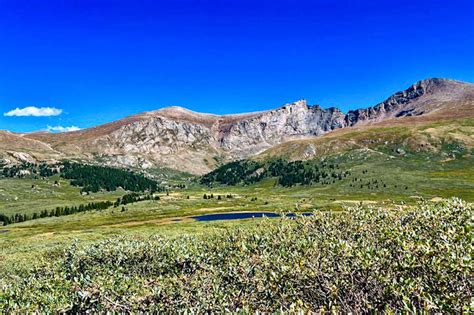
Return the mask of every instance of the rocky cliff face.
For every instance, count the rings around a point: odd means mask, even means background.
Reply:
[[[262,113],[258,115],[233,122],[227,123],[224,121],[219,121],[217,139],[217,145],[224,151],[229,153],[235,158],[239,158],[257,153],[274,145],[292,139],[321,135],[336,128],[340,128],[344,126],[344,114],[340,111],[334,108],[324,109],[318,106],[308,106],[306,101],[299,101],[294,103],[286,105],[276,110]]]
[[[345,121],[346,125],[349,126],[371,122],[377,122],[386,119],[391,118],[423,115],[442,109],[444,102],[460,100],[467,96],[465,92],[472,92],[472,85],[457,81],[444,79],[435,78],[426,80],[419,81],[407,89],[396,93],[383,102],[369,108],[350,111],[346,114]]]
[[[98,150],[100,157],[114,164],[132,165],[139,164],[143,167],[150,167],[157,164],[172,167],[178,165],[188,171],[201,173],[211,169],[220,162],[244,158],[262,151],[284,141],[305,137],[320,135],[336,128],[344,127],[344,114],[336,109],[323,109],[318,106],[308,106],[305,101],[298,101],[275,110],[251,114],[222,116],[193,113],[182,108],[170,108],[149,113],[142,119],[122,126],[109,134],[94,139],[90,146]]]
[[[223,116],[195,113],[179,107],[172,107],[133,116],[108,124],[80,131],[60,134],[42,134],[21,135],[37,146],[42,144],[57,157],[91,160],[106,164],[118,166],[132,166],[145,168],[157,166],[163,166],[199,174],[209,171],[221,163],[254,155],[277,144],[290,140],[319,136],[335,129],[361,124],[365,124],[393,118],[417,115],[424,115],[445,109],[446,101],[450,104],[457,100],[472,109],[472,98],[466,97],[474,95],[473,84],[441,79],[432,79],[418,82],[406,90],[396,93],[385,101],[375,106],[350,112],[346,115],[336,108],[324,109],[317,105],[309,106],[304,100],[289,104],[274,110],[238,115],[229,115]],[[36,155],[24,149],[34,157]],[[13,158],[13,152],[8,155]]]

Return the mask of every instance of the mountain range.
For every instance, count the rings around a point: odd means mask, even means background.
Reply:
[[[420,81],[402,91],[396,93],[377,105],[344,113],[335,107],[325,109],[317,105],[310,106],[303,100],[287,104],[274,110],[234,115],[219,115],[196,113],[181,107],[169,107],[154,111],[137,114],[111,123],[73,132],[57,133],[40,132],[24,134],[0,131],[0,164],[11,164],[23,161],[32,162],[52,162],[64,159],[70,159],[121,167],[137,167],[142,168],[165,167],[196,174],[203,174],[226,162],[250,157],[293,140],[312,139],[337,130],[351,130],[362,126],[411,124],[423,121],[451,120],[466,117],[474,118],[474,84],[452,80],[434,78]]]

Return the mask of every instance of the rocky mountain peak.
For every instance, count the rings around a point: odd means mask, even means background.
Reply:
[[[151,112],[149,113],[156,114],[160,114],[179,115],[209,115],[211,114],[198,113],[181,106],[169,106]]]
[[[302,99],[291,103],[288,103],[281,107],[283,109],[289,109],[302,108],[306,109],[308,108],[308,104],[306,100]]]
[[[443,108],[444,104],[462,99],[467,95],[466,92],[473,91],[473,84],[448,79],[434,78],[430,78],[417,82],[408,88],[394,94],[381,103],[369,108],[349,111],[346,116],[345,120],[347,125],[350,126],[372,122],[377,122],[385,119],[409,116],[417,116],[433,112]]]
[[[451,80],[447,79],[437,78],[428,78],[430,79],[421,80],[415,83],[407,89],[396,93],[387,99],[387,101],[392,100],[398,101],[402,99],[410,100],[421,96],[426,94],[439,92],[439,90],[456,84],[456,81]]]
[[[416,90],[422,90],[426,92],[436,90],[436,88],[460,84],[465,84],[464,82],[443,78],[426,78],[428,79],[421,80],[412,85],[413,86],[407,90],[413,89]]]

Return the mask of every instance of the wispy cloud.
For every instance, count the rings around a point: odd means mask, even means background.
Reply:
[[[77,131],[82,129],[76,126],[62,127],[64,126],[49,126],[48,124],[47,129],[47,131],[52,132],[66,132]]]
[[[63,110],[52,107],[43,107],[27,106],[29,107],[21,108],[23,109],[17,108],[12,110],[5,113],[4,112],[4,116],[32,116],[36,117],[53,116],[57,116],[61,114]]]

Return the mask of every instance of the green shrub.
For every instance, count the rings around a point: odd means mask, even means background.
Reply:
[[[473,290],[472,273],[472,206],[455,199],[437,205],[421,204],[418,208],[403,212],[360,207],[339,213],[316,213],[311,217],[272,219],[262,219],[255,228],[229,230],[216,236],[198,237],[135,239],[118,238],[82,247],[74,245],[65,251],[63,258],[47,266],[0,280],[0,312],[39,311],[43,312],[62,311],[83,312],[88,311],[114,311],[121,312],[191,310],[198,312],[251,311],[331,310],[338,312],[410,311],[427,310],[434,312],[469,312]]]

